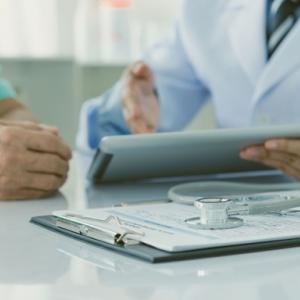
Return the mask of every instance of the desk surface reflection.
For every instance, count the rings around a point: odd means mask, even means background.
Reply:
[[[144,299],[158,300],[165,299],[179,300],[218,299],[267,299],[278,300],[299,299],[298,280],[300,273],[300,248],[294,248],[255,253],[153,265],[78,241],[49,231],[29,223],[31,216],[49,214],[54,210],[67,209],[78,209],[103,206],[124,202],[165,198],[168,190],[175,183],[168,181],[152,181],[136,184],[112,184],[99,187],[90,186],[84,179],[85,168],[81,157],[75,156],[72,165],[70,177],[62,192],[49,199],[0,203],[1,241],[0,254],[0,298],[8,300],[25,299],[37,300],[60,299],[111,299],[137,300]],[[276,176],[271,180],[278,180]]]

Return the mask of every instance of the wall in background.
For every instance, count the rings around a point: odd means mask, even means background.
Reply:
[[[90,30],[95,34],[93,44],[97,44],[97,39],[101,39],[100,33],[95,28],[101,25],[101,18],[103,17],[100,13],[102,0],[4,0],[0,0],[0,56],[4,57],[35,58],[67,58],[74,57],[77,40],[81,36],[78,33],[78,28],[83,28],[88,31],[87,36]],[[132,0],[132,4],[129,17],[132,27],[132,34],[136,37],[140,32],[144,38],[143,42],[146,46],[162,36],[166,32],[178,9],[181,0]],[[117,18],[114,20],[106,20],[109,24],[104,24],[104,26],[114,26]]]
[[[98,96],[106,90],[110,88],[119,77],[124,68],[121,66],[112,67],[108,66],[88,67],[76,65],[72,60],[38,60],[0,59],[0,63],[3,68],[4,77],[11,81],[18,92],[19,97],[31,110],[41,122],[55,125],[60,128],[61,133],[70,145],[74,146],[75,136],[77,131],[79,110],[84,100],[89,98]]]
[[[31,110],[34,114],[41,122],[55,125],[59,127],[63,136],[73,145],[76,127],[78,110],[80,105],[78,95],[76,81],[76,71],[72,61],[64,60],[57,61],[49,60],[23,60],[8,59],[0,61],[3,68],[4,77],[10,80],[18,92],[20,98]]]

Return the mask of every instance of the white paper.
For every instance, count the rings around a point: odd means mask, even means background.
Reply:
[[[166,251],[173,252],[188,250],[208,248],[237,244],[242,244],[276,240],[280,240],[300,237],[300,214],[286,215],[281,215],[277,214],[245,216],[241,217],[244,221],[244,225],[240,227],[232,229],[214,230],[192,229],[184,221],[185,219],[197,216],[199,213],[195,207],[180,204],[171,203],[167,204],[140,205],[124,207],[118,207],[102,209],[94,209],[83,211],[79,211],[81,215],[102,219],[109,215],[117,216],[121,220],[123,227],[145,233],[141,241],[152,246]],[[58,216],[62,216],[66,211],[53,213]]]

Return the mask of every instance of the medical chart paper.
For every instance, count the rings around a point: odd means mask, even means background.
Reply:
[[[197,216],[199,213],[195,207],[181,204],[170,203],[166,204],[139,205],[124,207],[117,207],[101,209],[91,209],[78,212],[72,211],[60,211],[52,213],[56,216],[75,221],[77,219],[73,217],[65,217],[69,214],[79,214],[86,217],[101,219],[102,220],[111,215],[118,217],[121,222],[123,228],[136,231],[144,234],[138,237],[140,241],[146,244],[165,251],[172,252],[210,248],[233,245],[249,244],[253,243],[271,241],[291,239],[300,237],[300,211],[286,214],[277,214],[240,216],[244,221],[244,225],[235,229],[212,230],[194,229],[189,227],[183,220]],[[91,225],[97,228],[97,222],[84,220],[80,220],[83,225]]]

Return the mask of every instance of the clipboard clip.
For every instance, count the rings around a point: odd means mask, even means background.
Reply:
[[[57,217],[56,224],[57,227],[94,239],[100,241],[114,245],[124,246],[131,245],[135,245],[140,243],[140,239],[145,235],[144,232],[140,232],[136,230],[132,230],[125,227],[123,222],[118,216],[111,215],[104,219],[102,219],[85,216],[78,214],[66,214],[61,217]]]

